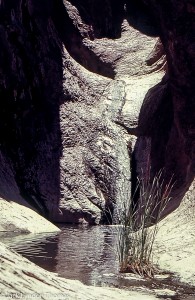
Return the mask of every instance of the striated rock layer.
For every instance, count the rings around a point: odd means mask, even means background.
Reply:
[[[0,4],[0,37],[1,41],[0,70],[0,156],[2,167],[0,171],[0,194],[2,198],[18,202],[25,201],[53,221],[97,224],[101,222],[108,222],[110,213],[117,219],[117,208],[131,196],[131,159],[133,147],[133,174],[146,167],[149,157],[153,175],[160,168],[165,167],[168,181],[173,173],[176,181],[172,203],[167,212],[176,208],[191,182],[194,175],[193,136],[194,124],[193,89],[192,85],[194,68],[193,59],[193,49],[189,28],[193,26],[194,4],[181,1],[175,10],[166,3],[159,4],[155,1],[130,1],[126,3],[122,1],[85,1],[81,4],[78,0],[63,1],[59,0],[23,0],[7,1],[3,0]],[[181,22],[187,26],[180,26]]]

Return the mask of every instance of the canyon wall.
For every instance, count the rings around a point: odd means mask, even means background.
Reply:
[[[149,159],[152,174],[164,167],[167,182],[173,174],[175,182],[172,201],[166,213],[176,208],[193,180],[194,174],[194,90],[193,86],[194,62],[194,46],[193,37],[195,6],[191,1],[165,1],[161,4],[156,1],[105,1],[101,0],[83,1],[41,0],[1,0],[0,5],[0,35],[1,43],[0,66],[0,146],[1,153],[0,184],[0,196],[8,201],[13,201],[30,206],[54,222],[65,222],[98,224],[102,222],[110,222],[110,212],[116,222],[118,211],[122,205],[131,195],[131,184],[141,169],[146,170]]]
[[[149,96],[150,100],[147,99],[143,104],[140,116],[141,123],[143,129],[143,119],[146,114],[148,119],[144,125],[148,128],[147,124],[155,124],[156,127],[151,128],[148,134],[150,136],[151,146],[150,155],[154,172],[161,168],[165,169],[167,180],[173,176],[174,182],[174,189],[172,195],[172,199],[166,213],[170,212],[177,207],[192,183],[195,173],[195,88],[194,84],[195,66],[195,41],[194,37],[195,25],[195,3],[192,1],[176,1],[172,0],[168,1],[153,1],[147,0],[143,3],[150,9],[158,25],[161,40],[165,50],[168,68],[167,75],[167,80],[162,101],[158,106],[158,116],[156,115],[150,120],[151,105],[154,105],[155,99]],[[193,190],[191,190],[192,198],[194,198]]]

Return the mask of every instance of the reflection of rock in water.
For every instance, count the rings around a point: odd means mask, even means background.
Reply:
[[[167,276],[158,276],[153,280],[145,280],[136,275],[122,274],[118,274],[118,262],[116,261],[115,252],[116,247],[118,227],[112,226],[100,226],[96,227],[80,226],[71,226],[62,228],[62,232],[58,234],[54,234],[20,235],[12,234],[8,236],[5,234],[0,234],[0,239],[9,246],[15,250],[40,266],[50,271],[57,272],[61,276],[67,278],[80,280],[87,284],[94,285],[102,285],[120,287],[125,287],[131,289],[138,289],[142,293],[145,289],[150,290],[157,295],[162,295],[162,292],[167,294],[168,292],[175,293],[178,300],[184,299],[187,300],[192,300],[190,295],[195,295],[195,289],[180,283],[173,275],[168,273]],[[193,273],[189,272],[191,275],[193,278]],[[174,299],[170,296],[169,299]]]
[[[58,233],[53,233],[31,234],[26,234],[20,235],[22,234],[12,233],[0,233],[0,240],[5,244],[22,255],[26,258],[47,270],[55,272],[57,263],[56,259],[57,253],[58,237]]]
[[[121,299],[126,300],[131,300],[136,299],[143,300],[147,299],[153,300],[157,298],[149,294],[148,291],[141,292],[127,291],[121,290],[87,286],[78,281],[69,280],[59,277],[55,274],[46,271],[40,268],[26,260],[21,256],[9,250],[0,242],[0,258],[1,262],[0,267],[0,283],[1,299],[5,299],[9,298],[14,299],[41,299],[45,300],[52,299],[60,300],[65,299],[78,299],[89,300],[93,299],[100,300],[111,300],[109,299],[117,300]]]
[[[65,227],[62,232],[59,236],[58,248],[57,261],[57,266],[56,271],[62,276],[66,278],[71,278],[78,279],[85,283],[90,284],[94,284],[101,280],[100,279],[101,274],[105,273],[116,272],[117,268],[117,263],[115,258],[114,247],[114,237],[112,231],[110,227],[104,227]]]
[[[36,234],[20,235],[14,234],[6,235],[0,234],[1,241],[36,264],[50,271],[57,272],[61,276],[67,278],[80,280],[88,284],[94,284],[101,283],[101,275],[104,273],[116,273],[118,265],[115,254],[116,236],[113,231],[112,227],[98,226],[99,227],[77,226],[65,226],[59,234]]]

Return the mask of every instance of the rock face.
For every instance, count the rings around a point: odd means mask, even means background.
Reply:
[[[128,291],[111,288],[95,287],[86,286],[78,281],[69,280],[58,277],[56,273],[51,273],[42,269],[16,253],[8,249],[2,244],[0,244],[0,296],[2,300],[9,298],[18,299],[28,299],[32,298],[41,299],[55,299],[59,300],[68,299],[80,299],[87,300],[94,299],[98,300],[101,299],[105,300],[110,299],[119,300],[117,299],[131,300],[135,300],[139,298],[141,300],[154,300],[158,298],[153,295],[146,292],[140,293],[133,291]]]
[[[60,229],[48,221],[33,210],[29,208],[19,204],[11,201],[9,202],[1,198],[0,199],[0,209],[1,213],[0,226],[0,232],[9,232],[9,231],[13,232],[33,233],[52,232],[56,232],[60,231]]]
[[[131,94],[131,88],[134,84],[135,80],[128,86],[125,81],[131,75],[141,76],[145,73],[150,73],[156,68],[147,65],[145,61],[156,43],[156,39],[141,34],[128,25],[127,22],[123,22],[123,34],[119,40],[103,39],[106,34],[109,38],[113,28],[107,29],[100,23],[102,30],[98,28],[99,24],[92,13],[94,28],[90,27],[86,18],[91,9],[95,8],[92,4],[88,4],[83,12],[69,1],[51,1],[40,4],[36,1],[10,2],[2,1],[1,6],[2,23],[0,32],[3,48],[1,62],[2,69],[1,76],[1,143],[2,159],[9,161],[13,181],[19,189],[20,195],[43,214],[47,215],[54,221],[99,223],[102,218],[102,211],[107,210],[112,211],[115,203],[130,197],[130,162],[131,140],[126,130],[115,122],[125,114],[124,118],[128,119],[127,101],[134,102],[131,95],[128,100],[125,94]],[[139,107],[145,93],[141,93],[134,105]],[[149,76],[151,86],[159,80],[158,76]],[[9,200],[12,197],[3,190],[1,196]],[[115,73],[121,74],[117,80],[112,79]],[[124,54],[120,49],[126,44]],[[134,55],[129,54],[129,47]],[[149,45],[143,48],[143,43]],[[113,9],[108,2],[109,9]],[[107,19],[112,19],[112,14]],[[3,173],[0,178],[4,178]]]
[[[193,63],[183,71],[179,71],[185,52],[190,62],[193,55],[193,45],[187,28],[193,25],[194,4],[180,5],[170,17],[166,16],[166,4],[161,5],[154,1],[132,1],[128,3],[121,1],[86,1],[81,5],[80,1],[44,0],[4,1],[0,2],[0,36],[2,48],[0,59],[0,129],[1,159],[3,167],[0,171],[0,193],[3,198],[18,202],[25,201],[53,221],[96,224],[107,221],[110,213],[117,219],[117,209],[131,194],[131,160],[132,150],[135,144],[132,169],[134,174],[144,167],[149,156],[153,175],[160,167],[166,167],[168,179],[174,172],[176,183],[170,211],[177,206],[190,183],[194,174],[193,139],[194,132],[192,94]],[[187,22],[188,26],[180,28],[180,19],[182,15],[186,16],[182,22]],[[161,18],[155,19],[152,14],[156,8]],[[165,51],[168,64],[168,75],[163,78],[167,69]],[[187,44],[185,50],[181,44],[185,39]],[[163,45],[158,38],[160,34]],[[173,21],[178,17],[178,22]]]
[[[146,136],[150,141],[150,148],[149,152],[152,168],[154,173],[160,168],[165,168],[167,180],[173,175],[175,183],[173,193],[173,198],[167,209],[166,213],[173,211],[179,204],[194,179],[195,171],[195,94],[194,80],[195,68],[195,47],[194,38],[192,33],[195,29],[195,4],[190,1],[166,1],[162,2],[146,0],[145,5],[152,11],[158,25],[160,35],[166,54],[168,70],[166,80],[163,84],[156,86],[153,91],[151,90],[147,96],[141,110],[139,120],[141,126],[140,130],[140,134],[145,136],[138,138],[138,149],[142,148],[142,143]],[[159,98],[157,103],[155,95]],[[155,107],[155,110],[151,107]]]

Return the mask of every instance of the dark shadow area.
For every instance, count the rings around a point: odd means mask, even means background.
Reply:
[[[112,39],[120,38],[121,34],[121,25],[124,18],[124,0],[117,0],[113,1],[107,0],[85,0],[81,1],[77,0],[70,0],[71,3],[77,8],[82,19],[84,23],[90,25],[93,33],[91,38],[102,38],[106,37]]]
[[[90,71],[101,75],[110,78],[114,78],[115,74],[113,66],[109,63],[100,60],[100,59],[94,52],[84,45],[83,39],[86,37],[93,40],[96,36],[96,32],[94,32],[92,28],[87,30],[80,29],[75,24],[76,20],[72,20],[68,14],[67,10],[66,10],[65,6],[61,0],[57,0],[55,3],[56,10],[53,13],[53,19],[61,40],[66,46],[66,48],[71,56],[80,64]],[[82,7],[84,11],[84,15],[86,16],[90,15],[90,12],[87,13],[83,8],[85,3],[80,4],[79,0],[78,3],[74,3],[78,9]],[[101,20],[105,21],[102,15],[98,15],[97,11],[94,17],[96,21],[99,16]],[[92,7],[92,0],[87,4],[88,1],[86,1],[87,6],[86,9]],[[89,27],[92,26],[92,23],[89,23]],[[81,15],[83,18],[82,10],[81,8]],[[106,23],[104,23],[104,27],[106,27]],[[111,22],[109,18],[108,23]],[[92,20],[89,21],[92,22]]]
[[[140,111],[137,130],[138,136],[133,154],[133,163],[132,176],[134,179],[132,188],[134,193],[136,185],[136,180],[138,169],[140,173],[142,167],[143,175],[147,170],[145,169],[150,168],[150,178],[151,182],[160,170],[163,170],[163,174],[162,178],[164,181],[164,185],[168,184],[170,180],[173,185],[170,195],[171,199],[163,212],[162,217],[164,217],[170,213],[178,207],[182,199],[189,188],[195,176],[188,177],[187,179],[188,165],[185,165],[186,155],[183,148],[183,142],[180,137],[175,124],[174,121],[173,98],[168,76],[165,76],[159,84],[149,90],[145,97],[143,104]],[[150,147],[147,158],[143,158],[146,152],[146,140],[150,140]],[[139,195],[138,193],[133,204],[136,209],[139,199]]]
[[[59,43],[59,39],[52,20],[52,14],[57,14],[56,10],[55,1],[21,1],[9,1],[1,1],[0,8],[0,17],[1,15],[0,28],[1,51],[0,60],[0,142],[1,152],[11,163],[16,182],[23,197],[43,215],[48,216],[51,211],[57,207],[60,196],[60,178],[59,162],[61,155],[61,137],[59,115],[59,106],[65,99],[63,88],[63,74],[61,46]]]
[[[114,209],[114,205],[111,203],[106,203],[104,211],[102,211],[101,221],[100,224],[103,225],[110,225],[114,224],[113,219]]]
[[[151,147],[150,160],[153,174],[157,173],[160,169],[164,167],[166,158],[165,155],[166,155],[165,151],[167,143],[169,139],[170,133],[172,126],[174,117],[173,112],[172,97],[168,80],[165,76],[161,82],[149,90],[146,95],[141,108],[139,116],[138,124],[138,128],[139,136],[145,136],[151,138]]]
[[[132,154],[132,195],[134,195],[133,203],[133,207],[134,211],[136,211],[139,198],[139,187],[137,190],[137,184],[138,168],[140,173],[142,167],[142,173],[145,174],[149,168],[150,172],[150,176],[151,182],[156,174],[160,169],[164,169],[166,165],[167,153],[167,144],[169,141],[170,134],[173,123],[173,112],[172,97],[168,80],[165,76],[159,84],[150,89],[146,95],[141,108],[138,121],[138,126],[137,130],[138,138],[135,145],[134,151]],[[168,183],[173,174],[169,170],[165,170],[164,178],[166,183]],[[147,150],[147,144],[146,140],[150,140],[150,150],[144,160],[144,156]]]
[[[135,154],[135,150],[131,155],[131,197],[132,201],[131,201],[133,216],[137,210],[138,206],[139,197],[140,193],[140,190],[138,186],[138,181],[137,177],[138,175],[136,171],[137,168]]]
[[[156,21],[155,20],[156,18],[151,10],[151,8],[145,4],[142,0],[128,0],[130,1],[126,1],[125,8],[126,6],[126,18],[130,25],[144,34],[149,36],[153,36],[155,37],[160,35],[160,30],[158,25]]]

